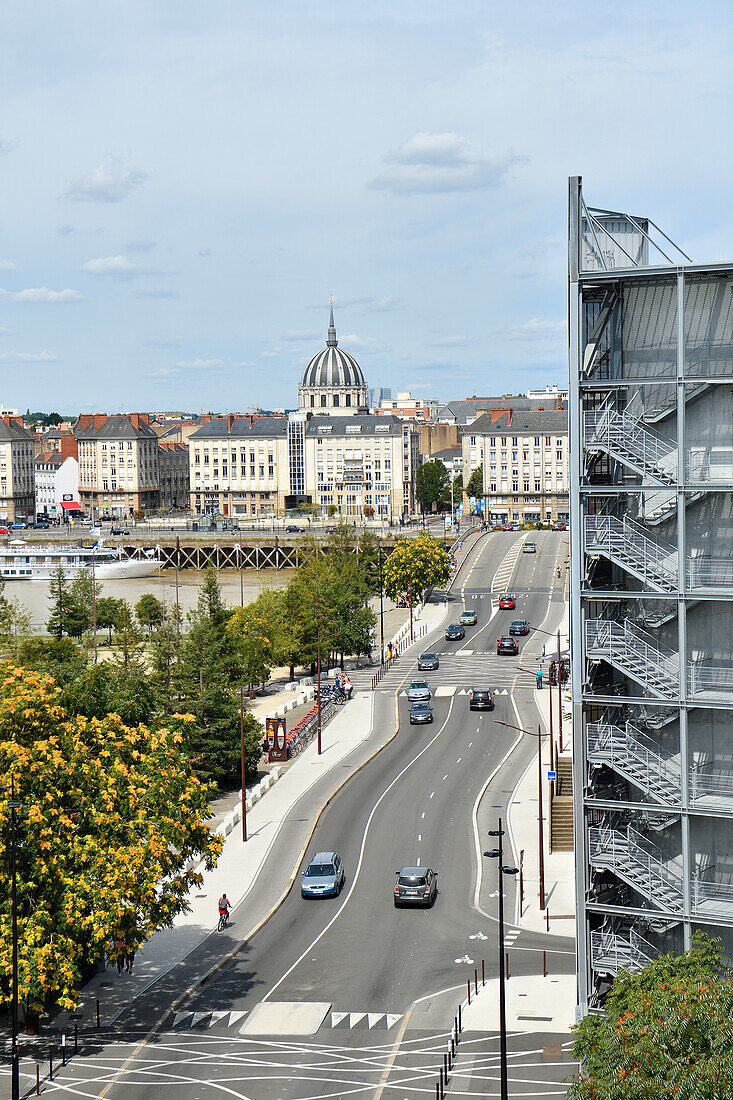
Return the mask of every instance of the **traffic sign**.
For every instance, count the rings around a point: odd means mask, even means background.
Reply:
[[[547,775],[548,782],[549,781],[555,781],[557,777],[556,772],[557,771],[552,770],[548,770]]]
[[[446,515],[444,521],[444,525],[446,529],[450,529],[452,525],[452,520],[451,516]]]

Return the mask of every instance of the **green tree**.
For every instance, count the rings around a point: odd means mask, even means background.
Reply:
[[[441,502],[450,483],[449,474],[444,464],[438,460],[423,463],[418,469],[415,478],[415,495],[421,506],[423,512],[431,510],[433,505]]]
[[[49,585],[49,597],[50,615],[47,626],[48,632],[58,639],[62,638],[64,634],[70,634],[69,626],[71,615],[69,606],[70,600],[69,586],[66,573],[60,564],[52,573]]]
[[[270,624],[262,613],[262,608],[256,602],[236,609],[229,618],[226,628],[228,634],[237,648],[241,663],[241,672],[244,683],[251,689],[256,685],[264,682],[269,678],[273,660],[273,646],[271,636],[276,628],[274,624]]]
[[[694,934],[692,948],[680,956],[662,955],[637,974],[621,971],[614,980],[602,1013],[587,1016],[575,1029],[574,1055],[582,1062],[583,1075],[568,1091],[569,1100],[714,1100],[733,1096],[733,973],[723,962],[720,942],[698,931]]]
[[[421,532],[417,537],[398,539],[394,549],[387,560],[383,570],[385,591],[392,600],[406,599],[412,607],[416,601],[422,600],[426,592],[432,587],[445,585],[450,577],[450,558],[442,544],[427,532]]]
[[[131,667],[139,658],[140,636],[136,628],[132,610],[128,602],[120,599],[114,626],[115,631],[114,641],[117,648],[116,657],[125,668]]]
[[[480,465],[475,468],[471,474],[466,488],[466,492],[469,497],[481,498],[483,495],[483,467]]]
[[[90,570],[83,568],[73,577],[70,584],[67,605],[68,616],[66,629],[70,636],[79,638],[83,632],[92,629],[95,588],[97,597],[101,595],[101,586],[97,583]]]
[[[166,612],[165,604],[150,593],[145,593],[137,602],[135,606],[135,615],[141,627],[147,630],[150,637],[154,628],[160,627],[164,620]]]
[[[108,629],[108,640],[111,645],[112,639],[112,631],[116,624],[121,611],[124,601],[118,598],[103,596],[97,600],[96,614],[97,626],[100,629]]]
[[[19,666],[50,676],[61,687],[83,674],[88,666],[88,659],[80,645],[68,637],[56,638],[31,637],[22,642],[18,649],[17,662]]]
[[[126,725],[133,726],[152,721],[155,711],[155,695],[152,679],[137,662],[125,666],[115,662],[101,661],[97,663],[90,663],[82,673],[66,683],[60,697],[61,704],[69,714],[103,719],[109,714],[117,714]]]
[[[19,993],[31,1011],[41,1012],[50,1001],[70,1010],[76,1006],[85,970],[103,955],[109,944],[123,938],[134,949],[185,909],[190,889],[201,882],[201,875],[185,868],[190,860],[203,856],[206,868],[214,867],[222,842],[205,825],[211,791],[192,775],[184,744],[189,718],[176,716],[158,730],[126,726],[116,714],[97,719],[68,716],[59,705],[59,691],[51,679],[5,662],[0,679],[0,769],[6,792],[0,794],[0,873],[7,884],[10,873],[9,781],[23,809],[20,827],[23,843],[17,848]],[[10,1004],[12,973],[12,920],[10,891],[0,891],[0,1004]]]

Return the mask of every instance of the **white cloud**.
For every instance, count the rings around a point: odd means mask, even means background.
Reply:
[[[375,338],[363,338],[356,334],[349,334],[339,337],[339,345],[357,350],[362,349],[373,351],[383,351],[386,349]]]
[[[370,311],[383,312],[396,310],[401,308],[402,299],[394,296],[387,296],[372,302],[365,307]]]
[[[433,134],[423,132],[416,135],[397,150],[385,157],[386,165],[382,172],[370,181],[369,187],[374,190],[385,190],[397,195],[425,193],[440,193],[495,188],[500,186],[508,169],[521,159],[513,154],[487,155],[462,136],[453,132]]]
[[[37,353],[9,352],[0,354],[0,361],[6,362],[29,363],[41,363],[55,361],[59,358],[57,355],[46,350]]]
[[[521,340],[539,340],[558,339],[565,336],[567,329],[566,321],[552,321],[533,318],[511,329],[507,334],[510,339]]]
[[[0,260],[0,271],[13,271],[18,269],[16,264],[14,262],[7,260]]]
[[[41,304],[61,304],[86,300],[80,292],[68,288],[60,291],[53,290],[46,287],[24,289],[16,292],[0,289],[0,299],[11,302]]]
[[[112,156],[106,156],[104,161],[85,176],[73,182],[63,197],[76,201],[93,201],[112,203],[120,202],[128,196],[134,188],[143,184],[149,177],[142,171],[129,168],[118,159]]]
[[[266,350],[261,353],[260,358],[277,358],[280,353],[276,350]]]
[[[180,368],[195,369],[210,369],[224,366],[224,361],[218,358],[198,358],[191,361],[180,361],[175,365]]]
[[[121,254],[116,256],[104,257],[89,260],[83,264],[81,270],[96,276],[109,276],[119,278],[135,278],[145,274],[151,274],[153,270],[148,267],[134,263],[125,256]]]

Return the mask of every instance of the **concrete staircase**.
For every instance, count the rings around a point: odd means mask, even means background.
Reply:
[[[572,760],[567,757],[560,757],[556,763],[557,780],[554,785],[555,789],[550,798],[550,852],[573,851],[573,809],[572,786]]]

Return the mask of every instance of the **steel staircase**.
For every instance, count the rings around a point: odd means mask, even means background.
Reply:
[[[653,430],[645,426],[639,418],[626,412],[620,413],[610,407],[585,412],[585,443],[588,450],[604,453],[634,470],[643,478],[649,478],[663,485],[674,485],[677,477],[677,446]]]
[[[588,757],[591,762],[607,764],[654,800],[668,806],[678,806],[681,794],[681,772],[673,763],[662,758],[654,741],[628,722],[625,727],[600,722],[587,724],[587,747]]]
[[[632,929],[625,934],[603,930],[591,933],[591,957],[593,969],[597,972],[614,976],[621,970],[638,971],[648,966],[658,954],[655,948]]]
[[[661,699],[679,699],[679,655],[650,636],[626,619],[620,622],[615,620],[593,619],[586,622],[586,653],[588,657],[600,657],[618,669],[621,673],[630,677],[647,691]]]
[[[681,872],[669,864],[667,855],[655,844],[628,825],[624,831],[615,829],[607,824],[590,827],[588,831],[590,864],[595,868],[609,870],[658,908],[675,914],[683,909],[683,894]]]
[[[642,526],[625,517],[621,518],[611,515],[590,515],[585,518],[586,551],[601,553],[642,582],[661,594],[677,592],[679,583],[678,556],[676,547],[666,541],[651,539]]]

